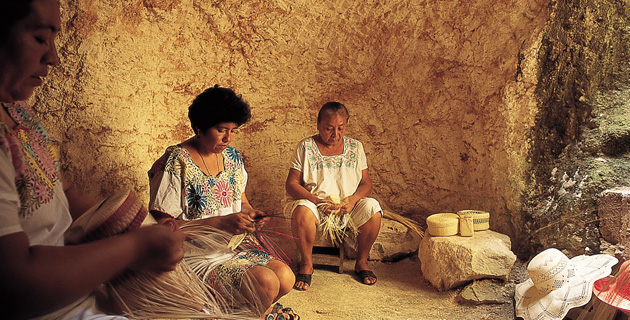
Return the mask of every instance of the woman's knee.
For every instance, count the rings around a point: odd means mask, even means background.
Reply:
[[[310,225],[316,226],[317,222],[317,218],[310,208],[300,205],[293,210],[292,215],[292,220],[299,226],[312,226]]]
[[[295,282],[295,276],[291,268],[284,263],[278,260],[273,260],[269,262],[268,267],[275,272],[280,284],[280,295],[283,295],[289,292],[293,286]]]
[[[267,296],[267,298],[271,300],[275,298],[280,290],[280,281],[278,277],[275,272],[271,269],[264,266],[255,266],[251,268],[246,272],[254,279],[255,283]]]

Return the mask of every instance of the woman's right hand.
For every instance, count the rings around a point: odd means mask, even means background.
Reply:
[[[340,210],[339,209],[344,205],[342,204],[336,204],[331,201],[332,200],[326,199],[318,199],[318,201],[315,205],[323,207],[320,210],[327,214],[333,213],[337,214],[341,214]]]
[[[173,223],[169,223],[143,227],[130,233],[129,236],[135,237],[134,240],[138,245],[138,253],[134,263],[129,268],[138,271],[147,271],[164,272],[174,270],[178,262],[182,260],[184,256],[183,243],[185,239],[185,234]]]
[[[255,232],[255,221],[249,214],[242,212],[238,212],[227,215],[221,217],[220,229],[233,234],[240,234],[248,232]]]

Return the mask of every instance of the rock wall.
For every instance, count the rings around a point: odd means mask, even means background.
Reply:
[[[531,254],[549,247],[564,249],[570,255],[599,252],[601,240],[597,202],[599,194],[608,188],[630,186],[628,155],[630,151],[628,144],[630,133],[627,126],[630,116],[627,111],[628,61],[628,29],[630,8],[626,1],[606,0],[600,1],[583,0],[551,2],[549,23],[544,32],[539,55],[540,72],[536,94],[539,100],[539,111],[532,131],[531,174],[522,203],[523,230],[520,242],[530,244],[520,252]]]
[[[536,92],[539,76],[538,54],[549,15],[547,0],[455,1],[386,0],[382,1],[218,1],[183,0],[177,2],[157,0],[125,1],[61,0],[63,28],[58,41],[62,62],[51,75],[33,103],[59,143],[68,176],[89,193],[98,196],[126,186],[148,199],[147,170],[166,148],[192,135],[185,111],[196,94],[215,83],[232,88],[251,104],[254,119],[241,130],[233,144],[243,154],[250,177],[247,194],[254,205],[270,213],[280,212],[290,153],[300,139],[316,133],[315,121],[317,109],[328,100],[341,100],[351,111],[348,135],[364,141],[376,196],[387,209],[420,220],[433,213],[475,208],[491,211],[491,229],[514,236],[522,226],[520,194],[528,187],[531,132],[539,106]]]

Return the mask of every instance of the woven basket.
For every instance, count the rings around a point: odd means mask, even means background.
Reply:
[[[130,231],[139,228],[147,216],[148,212],[142,203],[133,193],[127,190],[121,190],[100,202],[88,210],[73,223],[64,235],[67,244],[78,244],[105,238]]]
[[[453,213],[438,213],[429,216],[426,221],[428,227],[427,229],[430,235],[435,236],[450,236],[458,234],[459,220],[458,215]]]
[[[472,213],[473,215],[473,221],[474,231],[481,231],[489,229],[489,219],[490,215],[489,212],[478,210],[460,210],[457,214],[463,215]]]

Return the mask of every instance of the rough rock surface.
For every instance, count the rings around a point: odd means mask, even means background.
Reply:
[[[122,187],[134,188],[145,201],[148,197],[147,170],[167,147],[193,135],[185,111],[196,94],[216,83],[233,88],[251,104],[253,117],[231,143],[243,154],[249,175],[246,193],[252,205],[269,213],[279,213],[290,155],[300,139],[316,133],[316,111],[327,100],[340,100],[350,109],[351,119],[347,134],[364,142],[375,194],[383,204],[402,215],[424,217],[434,212],[452,212],[462,208],[485,207],[494,214],[493,226],[509,235],[519,181],[523,181],[528,145],[523,137],[533,124],[536,113],[537,52],[548,15],[546,0],[475,0],[464,5],[455,0],[435,1],[398,0],[372,1],[355,0],[345,1],[208,1],[186,0],[79,1],[61,0],[63,28],[57,42],[62,60],[34,101],[54,139],[60,143],[67,177],[92,194],[103,195]]]
[[[601,193],[598,199],[598,211],[600,219],[599,229],[604,240],[618,247],[627,247],[630,243],[630,239],[628,236],[630,232],[630,188],[626,187],[621,187],[607,190]],[[621,255],[625,256],[625,253]]]
[[[427,236],[421,241],[418,254],[421,264],[422,273],[429,282],[440,291],[448,290],[462,285],[477,279],[490,278],[502,280],[506,280],[516,259],[516,255],[511,250],[511,242],[509,236],[489,230],[484,231],[476,231],[473,237],[452,236],[448,237],[437,237]]]
[[[458,296],[458,302],[463,303],[472,304],[476,305],[481,304],[496,304],[511,303],[513,299],[515,286],[514,284],[499,280],[487,279],[480,280],[475,280],[461,291]]]
[[[369,256],[369,260],[390,261],[399,259],[417,251],[422,237],[416,232],[411,230],[401,223],[391,219],[383,218],[380,231],[370,251]],[[347,256],[352,259],[356,259],[356,250],[352,249],[351,243],[347,243],[346,248]]]
[[[290,155],[299,140],[316,132],[315,120],[317,108],[330,99],[340,101],[350,108],[351,120],[347,134],[364,142],[376,197],[392,210],[420,221],[435,212],[453,212],[465,208],[484,208],[492,213],[491,228],[512,237],[521,251],[538,251],[532,244],[578,248],[597,245],[597,227],[578,222],[598,220],[592,215],[584,216],[591,202],[573,212],[535,207],[547,196],[536,191],[549,189],[548,176],[558,152],[579,139],[580,128],[590,119],[591,93],[609,80],[614,68],[624,64],[623,37],[628,13],[626,1],[610,0],[553,1],[541,0],[474,0],[462,5],[459,0],[431,1],[401,0],[367,1],[262,1],[134,0],[128,1],[60,0],[63,26],[57,42],[61,59],[32,101],[60,147],[65,176],[91,195],[105,195],[119,188],[131,188],[146,200],[148,196],[147,170],[167,147],[193,135],[186,116],[187,107],[197,94],[216,83],[233,88],[252,105],[253,118],[231,144],[243,154],[249,175],[247,194],[252,205],[269,213],[279,213]],[[572,174],[578,165],[569,160],[559,171]],[[533,194],[531,204],[524,204],[521,194]],[[565,224],[561,218],[571,216],[576,220]],[[532,148],[537,160],[531,161]]]

